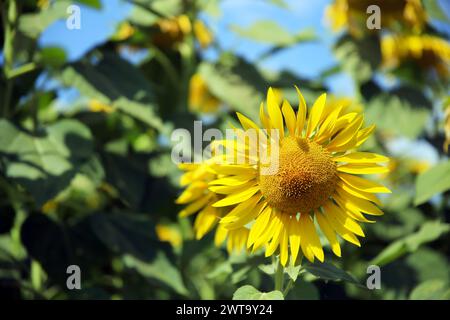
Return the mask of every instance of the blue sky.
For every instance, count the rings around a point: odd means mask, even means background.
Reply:
[[[313,28],[321,41],[299,45],[284,51],[265,60],[261,65],[267,69],[274,70],[286,69],[305,77],[315,77],[323,70],[333,65],[335,60],[330,49],[333,42],[333,35],[326,26],[323,17],[323,11],[329,0],[302,1],[294,0],[286,0],[288,8],[280,8],[262,0],[226,0],[221,3],[222,15],[217,19],[205,17],[206,22],[215,33],[222,47],[233,50],[248,59],[253,60],[266,50],[268,46],[238,37],[228,29],[230,25],[248,26],[256,21],[265,19],[274,20],[287,30],[296,33],[307,28]],[[131,6],[126,2],[119,0],[103,0],[103,10],[96,10],[86,7],[81,8],[81,30],[70,30],[66,28],[65,21],[59,21],[50,26],[41,36],[39,41],[41,46],[51,46],[55,45],[63,47],[66,51],[70,60],[76,60],[96,44],[100,43],[115,31],[115,25],[131,13]],[[332,91],[344,95],[351,95],[353,91],[351,79],[342,74],[329,80]]]

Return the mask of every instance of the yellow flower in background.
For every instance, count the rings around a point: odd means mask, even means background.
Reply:
[[[59,204],[58,203],[56,200],[53,199],[48,201],[42,206],[41,211],[46,214],[54,212],[57,210]]]
[[[37,3],[37,7],[41,9],[42,10],[44,10],[48,8],[50,4],[50,0],[38,0]]]
[[[189,108],[191,111],[195,111],[207,113],[216,112],[220,106],[220,102],[215,96],[211,94],[205,81],[200,74],[194,74],[191,78],[190,82],[189,97]]]
[[[326,8],[326,16],[330,22],[333,30],[338,31],[346,27],[352,35],[359,35],[366,30],[366,22],[368,17],[367,8],[371,5],[376,5],[380,7],[381,15],[381,27],[385,28],[399,23],[416,31],[421,31],[426,21],[426,14],[424,9],[421,4],[420,0],[397,0],[393,1],[379,0],[336,0]]]
[[[192,32],[192,26],[188,16],[184,15],[179,16],[165,19],[160,19],[155,25],[157,30],[153,36],[153,41],[157,46],[166,48],[174,45],[177,43],[182,41],[185,36]]]
[[[163,224],[157,224],[155,229],[157,236],[159,240],[164,242],[168,242],[174,247],[178,247],[181,245],[182,241],[182,237],[178,229],[172,226]]]
[[[302,94],[298,90],[299,104],[298,113],[294,112],[287,100],[283,101],[281,108],[271,88],[267,95],[268,115],[261,104],[260,119],[264,129],[277,129],[280,134],[278,164],[277,169],[262,174],[261,156],[258,152],[257,164],[251,164],[251,156],[245,153],[249,164],[238,164],[224,161],[209,165],[219,178],[209,182],[209,191],[224,197],[206,208],[223,209],[228,213],[220,219],[220,225],[229,231],[238,229],[249,225],[250,229],[247,242],[247,248],[254,250],[265,247],[265,255],[270,256],[279,251],[281,264],[286,265],[290,255],[295,262],[301,250],[308,260],[324,260],[324,254],[315,225],[316,222],[330,243],[332,251],[338,256],[342,255],[337,235],[354,244],[360,246],[357,236],[365,236],[358,222],[374,222],[367,219],[365,215],[383,215],[378,206],[382,204],[374,194],[390,192],[387,188],[379,184],[357,176],[363,174],[374,174],[387,172],[389,168],[378,164],[389,161],[386,157],[372,153],[353,151],[369,138],[375,126],[363,127],[363,116],[356,112],[343,112],[343,107],[333,108],[326,104],[326,94],[322,95],[315,101],[307,117],[307,107]],[[236,129],[242,136],[249,129],[261,130],[253,121],[238,112],[238,117],[243,129]],[[270,152],[271,148],[266,142],[274,138],[270,133],[259,141]],[[245,138],[242,142],[242,150],[249,150],[251,141]],[[231,142],[232,148],[236,148],[240,143]]]
[[[157,46],[165,48],[171,47],[183,41],[186,36],[192,33],[197,40],[203,50],[206,48],[213,42],[214,38],[212,33],[201,20],[196,20],[192,23],[187,15],[181,15],[176,17],[159,20],[155,25],[157,30],[153,37],[153,41]]]
[[[208,47],[213,41],[213,35],[210,31],[201,20],[196,20],[194,24],[194,34],[202,49],[203,48],[204,49]]]
[[[383,37],[381,44],[383,63],[387,68],[395,68],[405,62],[412,62],[426,70],[433,69],[442,77],[447,77],[449,74],[450,50],[450,46],[447,41],[438,37],[429,35],[398,35],[396,36],[387,36]]]
[[[444,150],[447,154],[448,152],[448,148],[450,144],[450,99],[449,97],[447,101],[448,103],[448,104],[445,109],[444,124],[445,139],[444,146]]]
[[[185,172],[180,179],[180,185],[186,188],[176,200],[177,204],[187,205],[179,214],[182,217],[186,217],[197,213],[194,223],[194,228],[195,238],[198,240],[215,228],[224,212],[223,208],[215,208],[212,204],[219,200],[220,195],[216,194],[208,189],[210,182],[217,179],[217,174],[211,169],[211,165],[217,161],[213,158],[200,164],[188,163],[179,164],[179,168]],[[245,248],[248,234],[248,229],[244,227],[233,230],[228,230],[219,226],[216,231],[215,239],[215,243],[218,247],[225,241],[227,241],[227,248],[228,252],[236,251],[237,252]]]
[[[136,31],[135,28],[128,22],[126,21],[119,24],[115,33],[111,38],[113,40],[118,41],[122,41],[127,39],[134,35]]]
[[[111,106],[107,104],[103,103],[98,100],[92,99],[94,100],[90,100],[88,104],[88,107],[91,112],[99,112],[110,113],[114,111],[114,108]]]

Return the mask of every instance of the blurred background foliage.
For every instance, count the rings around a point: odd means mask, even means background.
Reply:
[[[301,88],[309,105],[321,92],[329,91],[329,103],[365,110],[366,122],[377,124],[376,136],[364,145],[365,149],[389,155],[391,172],[381,177],[394,192],[383,198],[386,214],[375,224],[367,225],[362,249],[345,246],[342,260],[329,257],[327,267],[305,266],[305,274],[289,294],[289,299],[449,299],[450,163],[447,156],[450,139],[450,102],[449,89],[450,33],[449,2],[434,0],[339,0],[319,2],[329,42],[314,27],[293,31],[273,19],[256,19],[246,26],[228,22],[225,27],[238,40],[258,45],[257,54],[244,55],[221,41],[222,11],[227,0],[123,0],[129,9],[114,26],[115,31],[75,58],[60,46],[42,44],[41,37],[55,23],[64,28],[68,5],[75,4],[81,7],[81,26],[86,29],[83,13],[108,10],[109,1],[91,0],[6,0],[1,2],[2,23],[0,32],[2,45],[0,92],[0,297],[32,299],[112,299],[231,298],[238,287],[248,283],[264,292],[272,290],[272,267],[262,255],[228,254],[224,248],[215,248],[211,234],[198,242],[194,238],[190,220],[177,218],[180,207],[173,203],[180,191],[178,170],[170,158],[172,129],[183,128],[193,131],[193,120],[203,120],[205,127],[224,128],[224,124],[235,121],[235,110],[254,118],[269,84],[295,104],[294,83]],[[297,48],[289,63],[311,63],[316,57],[303,55],[304,45],[327,42],[335,57],[334,64],[325,66],[311,77],[285,67],[266,68],[266,62]],[[273,0],[251,0],[235,3],[233,16],[246,15],[253,5],[289,15],[293,1]],[[82,272],[82,290],[66,290],[66,267],[72,264],[80,265]],[[365,286],[369,264],[381,266],[381,290],[368,290]],[[380,5],[382,30],[368,30],[366,8],[372,4]],[[343,76],[350,80],[350,91],[330,90],[330,79]],[[288,270],[289,277],[298,278],[298,270]],[[97,28],[93,20],[87,28]]]

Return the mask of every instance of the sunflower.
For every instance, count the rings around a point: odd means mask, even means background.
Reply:
[[[245,155],[245,163],[237,163],[229,160],[230,157],[217,156],[209,166],[210,181],[200,187],[213,192],[197,201],[208,210],[215,211],[223,209],[226,214],[220,214],[220,227],[231,231],[245,227],[250,227],[246,247],[253,252],[265,246],[265,255],[270,256],[279,252],[281,265],[285,265],[290,258],[295,262],[301,250],[309,261],[324,261],[324,253],[315,223],[327,239],[334,254],[341,257],[341,249],[337,235],[354,245],[361,246],[357,236],[365,237],[359,222],[375,222],[367,219],[365,215],[383,215],[376,193],[391,193],[385,186],[358,176],[365,174],[377,174],[387,172],[388,167],[378,164],[389,161],[386,157],[372,153],[355,151],[373,132],[375,126],[363,127],[363,115],[356,112],[345,112],[342,107],[330,108],[326,103],[326,94],[322,94],[314,103],[308,115],[305,100],[298,89],[299,106],[296,114],[287,100],[282,101],[281,108],[273,91],[270,87],[267,94],[267,114],[262,102],[260,109],[260,118],[264,131],[253,121],[237,112],[242,129],[234,128],[239,141],[229,140],[218,141],[228,150],[232,149]],[[250,129],[261,133],[258,137],[258,152],[250,154],[255,139],[243,138]],[[268,158],[277,165],[263,161],[263,153],[278,151],[277,156]]]
[[[158,20],[154,26],[155,30],[153,37],[152,42],[159,47],[164,48],[172,47],[182,41],[186,35],[190,34],[192,30],[192,26],[189,18],[186,14],[174,17],[168,18]]]
[[[245,248],[247,242],[249,231],[246,227],[237,228],[229,230],[217,224],[225,211],[221,208],[214,207],[213,204],[220,199],[220,195],[218,195],[208,189],[209,182],[216,180],[218,176],[210,167],[219,160],[213,158],[202,163],[180,163],[179,168],[185,172],[180,179],[180,185],[186,188],[176,200],[176,204],[187,205],[179,213],[179,217],[186,217],[197,213],[194,223],[194,229],[195,237],[198,241],[217,226],[214,242],[218,247],[226,241],[228,252],[238,252]]]
[[[420,0],[397,0],[393,1],[379,0],[335,0],[332,4],[328,6],[325,13],[330,22],[333,30],[337,31],[343,28],[348,28],[351,34],[356,35],[360,35],[363,30],[366,30],[366,21],[368,17],[367,8],[372,5],[376,5],[380,8],[381,14],[381,27],[392,27],[396,24],[403,25],[409,29],[411,28],[416,31],[422,30],[426,20],[426,14]]]
[[[192,111],[198,111],[206,113],[209,113],[217,111],[220,105],[220,101],[210,92],[206,82],[200,74],[194,74],[191,78],[190,82],[189,93],[189,109]]]
[[[394,68],[404,63],[412,62],[425,70],[435,70],[440,77],[446,78],[449,74],[450,50],[450,46],[447,41],[438,37],[430,35],[398,35],[396,36],[387,36],[383,37],[381,44],[383,63],[386,67]]]

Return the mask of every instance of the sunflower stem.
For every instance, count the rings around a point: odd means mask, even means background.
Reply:
[[[275,290],[277,290],[283,292],[284,273],[284,268],[281,263],[279,259],[278,260],[277,265],[274,277],[275,283]]]

